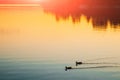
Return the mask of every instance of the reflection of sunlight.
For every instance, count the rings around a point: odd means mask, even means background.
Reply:
[[[112,30],[116,29],[111,27],[114,26],[109,23],[111,22],[108,23],[106,31],[102,32],[103,31],[99,32],[93,31],[93,28],[98,28],[99,31],[103,26],[93,26],[93,24],[92,19],[88,20],[87,21],[87,17],[84,15],[81,16],[77,22],[73,22],[71,15],[69,18],[65,19],[61,18],[58,20],[56,20],[56,16],[52,14],[43,12],[41,9],[31,9],[15,8],[13,9],[1,9],[0,12],[0,22],[1,20],[0,29],[0,46],[1,44],[0,48],[3,52],[7,52],[6,48],[9,51],[11,51],[11,54],[9,54],[9,52],[6,54],[0,54],[6,56],[6,55],[15,55],[19,57],[20,56],[35,56],[36,58],[36,55],[43,58],[47,56],[47,57],[51,58],[59,56],[62,56],[62,58],[66,59],[66,57],[69,58],[80,59],[81,55],[84,57],[88,57],[92,55],[93,56],[104,55],[106,56],[114,54],[114,51],[116,51],[116,55],[119,55],[119,50],[120,42],[119,44],[120,36],[119,38],[120,32],[113,32]],[[112,46],[114,46],[118,46],[118,48],[111,49],[114,47]],[[11,49],[12,50],[13,50],[14,53],[12,53]],[[15,52],[15,50],[17,51],[18,49],[18,52]],[[114,39],[114,44],[113,42]],[[22,53],[20,52],[23,51]],[[93,53],[88,53],[91,52]]]
[[[54,26],[57,26],[58,27],[66,28],[68,29],[72,27],[79,28],[80,30],[82,30],[82,31],[87,31],[90,30],[91,31],[92,29],[95,28],[95,30],[100,30],[101,29],[102,30],[102,29],[108,30],[108,31],[112,29],[118,28],[119,29],[120,26],[118,25],[114,27],[114,25],[111,25],[111,23],[109,21],[106,26],[94,26],[92,21],[93,21],[92,18],[91,19],[87,20],[87,17],[85,15],[82,15],[80,16],[79,20],[76,20],[76,22],[73,22],[73,20],[71,16],[68,18],[66,19],[60,17],[59,20],[56,20],[56,19],[55,17],[54,14],[50,14],[50,13],[44,13],[41,9],[36,10],[36,9],[34,10],[34,9],[28,10],[28,11],[23,10],[23,11],[21,10],[20,12],[19,10],[16,10],[17,8],[13,10],[11,9],[11,10],[9,10],[9,12],[7,10],[2,10],[0,11],[1,15],[0,15],[1,18],[0,18],[0,21],[2,21],[2,24],[0,24],[1,26],[0,27],[4,27],[4,28],[7,27],[6,24],[9,25],[8,28],[10,28],[9,26],[11,26],[11,29],[12,27],[16,27],[19,26],[19,23],[20,25],[25,25],[20,27],[26,28],[28,26],[29,28],[32,28],[32,26],[36,26],[37,27],[37,26],[45,26],[43,27],[44,29],[45,27],[54,27]],[[28,4],[26,5],[26,4],[22,4],[22,5],[14,5],[14,6],[40,6],[36,4]],[[8,6],[13,6],[13,5],[11,5],[9,4]],[[8,15],[7,13],[9,13]],[[39,29],[40,27],[38,27]],[[26,26],[26,27],[23,27]],[[13,15],[15,15],[13,16]],[[13,26],[13,25],[15,25]],[[33,27],[33,28],[35,28]],[[7,13],[6,12],[7,12]],[[12,17],[11,16],[12,16]]]
[[[24,11],[20,10],[22,11],[18,10],[16,10],[17,8],[13,10],[11,8],[11,12],[9,9],[9,13],[7,10],[2,10],[0,11],[1,15],[0,14],[1,19],[0,17],[1,20],[0,21],[3,21],[0,23],[2,23],[0,27],[5,27],[3,28],[7,27],[6,24],[12,27],[16,27],[20,25],[18,24],[24,25],[24,26],[21,26],[22,27],[26,28],[27,27],[28,25],[30,29],[31,27],[32,29],[32,26],[45,26],[42,28],[49,27],[57,26],[65,28],[67,27],[68,29],[72,27],[74,27],[78,28],[83,31],[87,31],[89,30],[91,31],[94,27],[96,31],[97,30],[101,30],[104,29],[109,31],[109,30],[117,28],[119,28],[120,26],[118,25],[114,27],[115,26],[110,24],[112,23],[108,22],[106,26],[94,26],[92,20],[92,18],[88,20],[87,21],[87,17],[83,15],[75,22],[73,22],[73,20],[71,16],[69,18],[65,19],[60,17],[59,20],[56,20],[54,14],[46,13],[45,13],[40,9],[37,10],[35,9],[36,10],[32,9],[27,11],[23,10]],[[13,5],[9,5],[11,4],[7,5],[8,6],[40,6],[36,4],[23,4],[17,5],[19,4]],[[8,28],[10,28],[9,26]],[[39,28],[41,27],[37,27]],[[8,13],[10,14],[7,14]]]

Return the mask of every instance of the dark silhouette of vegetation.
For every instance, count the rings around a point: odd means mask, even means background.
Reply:
[[[68,19],[70,15],[72,18],[73,22],[79,21],[80,16],[83,15],[87,16],[87,18],[89,21],[91,17],[93,20],[93,25],[96,26],[101,27],[99,26],[104,26],[105,30],[106,28],[107,23],[109,20],[111,24],[117,26],[115,25],[119,25],[120,23],[120,0],[63,0],[57,1],[59,0],[55,1],[57,0],[51,0],[50,2],[42,3],[42,7],[43,7],[45,12],[51,13],[55,15],[56,15],[56,19],[59,20],[59,18]]]

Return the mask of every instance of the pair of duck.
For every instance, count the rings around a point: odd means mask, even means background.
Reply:
[[[106,65],[101,66],[97,66],[87,67],[75,67],[65,66],[65,71],[67,71],[73,69],[85,69],[98,68],[102,68],[115,67],[120,67],[120,64],[118,63],[90,63],[78,62],[76,60],[76,66],[86,64],[112,64],[112,66],[110,65],[104,66]]]

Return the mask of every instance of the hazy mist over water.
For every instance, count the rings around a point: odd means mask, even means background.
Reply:
[[[105,11],[105,14],[98,14],[99,9],[96,13],[84,14],[77,12],[68,14],[64,14],[64,11],[60,13],[56,12],[53,10],[37,7],[16,7],[18,8],[12,7],[3,7],[1,8],[0,9],[0,80],[57,80],[84,80],[82,79],[89,80],[119,80],[120,78],[120,68],[118,67],[111,68],[87,69],[81,69],[67,71],[67,72],[64,70],[65,66],[75,66],[75,61],[80,61],[102,63],[102,62],[115,63],[119,63],[116,65],[117,64],[107,65],[108,66],[120,66],[120,48],[119,50],[120,44],[120,27],[119,23],[120,19],[119,14],[118,16],[119,11],[115,10],[118,13],[111,13],[107,15],[106,10],[102,10],[100,11]],[[91,65],[94,66],[102,66],[100,65]],[[86,65],[84,66],[88,66],[90,65]]]

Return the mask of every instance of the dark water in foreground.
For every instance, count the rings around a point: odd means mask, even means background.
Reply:
[[[120,70],[116,70],[115,72],[115,68],[107,69],[109,68],[105,69],[92,69],[71,70],[66,72],[65,70],[64,72],[64,66],[69,63],[65,63],[54,61],[38,61],[40,60],[34,61],[35,60],[31,61],[28,60],[27,62],[25,59],[25,61],[21,59],[22,60],[18,59],[20,60],[7,59],[1,58],[0,61],[0,80],[118,80],[120,79],[119,75],[120,77]],[[69,64],[71,64],[70,62]]]

